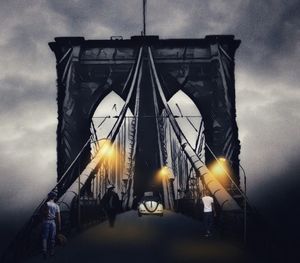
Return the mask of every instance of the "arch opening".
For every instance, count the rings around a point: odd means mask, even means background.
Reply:
[[[190,143],[193,148],[196,149],[197,145],[198,134],[202,131],[201,124],[203,127],[203,119],[201,114],[195,103],[193,101],[187,94],[180,90],[174,94],[168,102],[168,104],[172,112],[176,119],[179,126],[183,133]]]
[[[198,108],[190,97],[182,91],[180,90],[172,96],[168,102],[168,104],[181,130],[193,149],[194,149],[200,159],[205,163],[205,147],[204,124],[203,118]],[[174,177],[174,182],[173,184],[176,203],[180,205],[180,200],[185,199],[195,199],[199,197],[199,192],[201,183],[199,178],[197,177],[197,173],[186,156],[177,139],[173,140],[171,136],[170,143],[171,155],[168,160],[168,162],[172,168]]]
[[[125,102],[116,92],[111,91],[96,105],[92,116],[91,117],[90,128],[93,139],[91,142],[91,155],[94,156],[97,154],[105,156],[95,173],[95,177],[88,189],[90,189],[88,194],[95,196],[93,197],[101,198],[105,192],[108,185],[113,185],[120,198],[124,190],[124,177],[126,173],[127,165],[127,160],[129,149],[128,145],[129,145],[128,131],[130,130],[133,117],[132,113],[128,107],[123,123],[114,142],[107,141],[107,138],[110,132],[116,123]]]

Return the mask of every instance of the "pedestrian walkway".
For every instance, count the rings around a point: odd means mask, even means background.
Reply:
[[[114,262],[207,262],[241,262],[242,250],[236,246],[227,242],[218,240],[217,238],[208,239],[204,237],[204,230],[203,226],[200,222],[176,213],[166,211],[164,217],[146,216],[139,218],[135,210],[117,216],[116,224],[114,228],[110,228],[107,221],[85,231],[69,241],[66,247],[62,247],[57,248],[55,256],[47,259],[47,262]],[[43,261],[42,254],[28,261],[30,263]]]

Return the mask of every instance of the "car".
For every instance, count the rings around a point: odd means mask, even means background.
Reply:
[[[163,205],[160,197],[156,195],[155,196],[153,192],[145,192],[143,196],[138,204],[138,216],[140,217],[143,215],[154,215],[163,216]]]

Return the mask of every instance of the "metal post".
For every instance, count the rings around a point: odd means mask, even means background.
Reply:
[[[146,7],[147,1],[145,0],[143,0],[143,35],[146,35]]]
[[[120,185],[119,167],[119,146],[118,148],[119,144],[119,140],[118,138],[117,143],[115,143],[115,156],[116,154],[115,158],[116,158],[115,162],[116,168],[115,172],[116,176],[116,190],[119,191],[121,183]],[[119,136],[118,137],[119,139]]]
[[[246,176],[245,171],[241,165],[239,163],[239,166],[242,170],[243,171],[244,183],[244,243],[246,246],[247,240],[247,200],[246,196],[247,192],[247,186],[246,182],[247,180]]]
[[[107,185],[110,184],[110,173],[109,168],[108,161],[106,158],[104,165],[104,176],[105,174],[104,179],[104,192],[102,193],[105,193],[107,188]]]
[[[244,193],[242,192],[240,192],[243,197],[244,201],[244,205],[243,210],[244,214],[243,219],[244,219],[243,226],[243,241],[246,246],[247,240],[247,180],[245,171],[243,167],[239,164],[239,166],[241,169],[243,173],[244,185]],[[234,185],[239,191],[239,189],[230,176],[229,178],[231,179],[232,185]],[[219,161],[216,158],[217,162]],[[232,165],[232,162],[231,163]],[[227,175],[227,172],[226,173]]]
[[[91,181],[92,197],[92,199],[95,199],[95,179],[97,175],[97,173],[95,173],[95,176]]]
[[[96,191],[95,189],[96,194],[95,198],[96,198],[98,204],[99,187],[99,173],[100,169],[98,169],[96,175],[96,184],[95,182],[96,186]]]
[[[80,202],[80,198],[81,182],[80,174],[79,172],[78,181],[78,226],[80,229],[81,221],[81,213]]]
[[[123,148],[124,152],[123,157],[123,162],[122,177],[123,178],[126,172],[126,156],[127,152],[126,149],[127,145],[126,147],[127,133],[127,118],[125,118],[124,121],[124,129]],[[130,121],[129,122],[130,124]]]
[[[102,184],[103,168],[103,164],[101,164],[100,169],[98,183],[98,191],[99,201],[101,200],[102,194]]]

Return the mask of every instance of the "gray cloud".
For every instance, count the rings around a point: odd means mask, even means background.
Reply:
[[[55,58],[46,44],[57,36],[84,36],[88,38],[108,38],[112,35],[122,35],[126,37],[139,34],[142,28],[141,1],[137,0],[104,1],[94,0],[74,1],[11,0],[0,2],[0,121],[1,125],[0,136],[0,173],[1,197],[10,197],[10,205],[35,203],[55,181],[55,132],[57,120],[56,111],[56,87]],[[300,144],[298,132],[300,128],[299,101],[300,97],[299,88],[299,34],[300,22],[298,14],[300,9],[298,0],[286,1],[275,0],[269,1],[231,0],[226,1],[170,0],[148,0],[148,34],[158,34],[162,38],[173,38],[187,37],[200,38],[208,34],[234,34],[243,41],[237,53],[236,64],[237,111],[242,147],[241,159],[250,177],[249,182],[254,192],[256,182],[264,183],[271,179],[276,169],[284,170],[292,156],[298,153]]]
[[[141,13],[137,6],[139,6],[140,0],[118,1],[99,1],[95,0],[77,1],[68,0],[64,1],[55,0],[53,1],[48,1],[47,3],[50,9],[64,17],[68,28],[68,32],[67,35],[82,35],[95,38],[103,37],[108,38],[112,35],[122,35],[126,37],[129,37],[134,34],[140,34],[139,30],[140,30]]]
[[[9,112],[12,110],[21,110],[26,104],[27,108],[31,104],[35,104],[39,103],[43,107],[48,107],[53,105],[53,98],[55,98],[56,93],[55,86],[55,82],[51,81],[48,83],[38,82],[36,79],[35,81],[29,80],[25,77],[16,75],[17,76],[10,76],[1,80],[0,81],[1,90],[0,107],[0,112]]]

